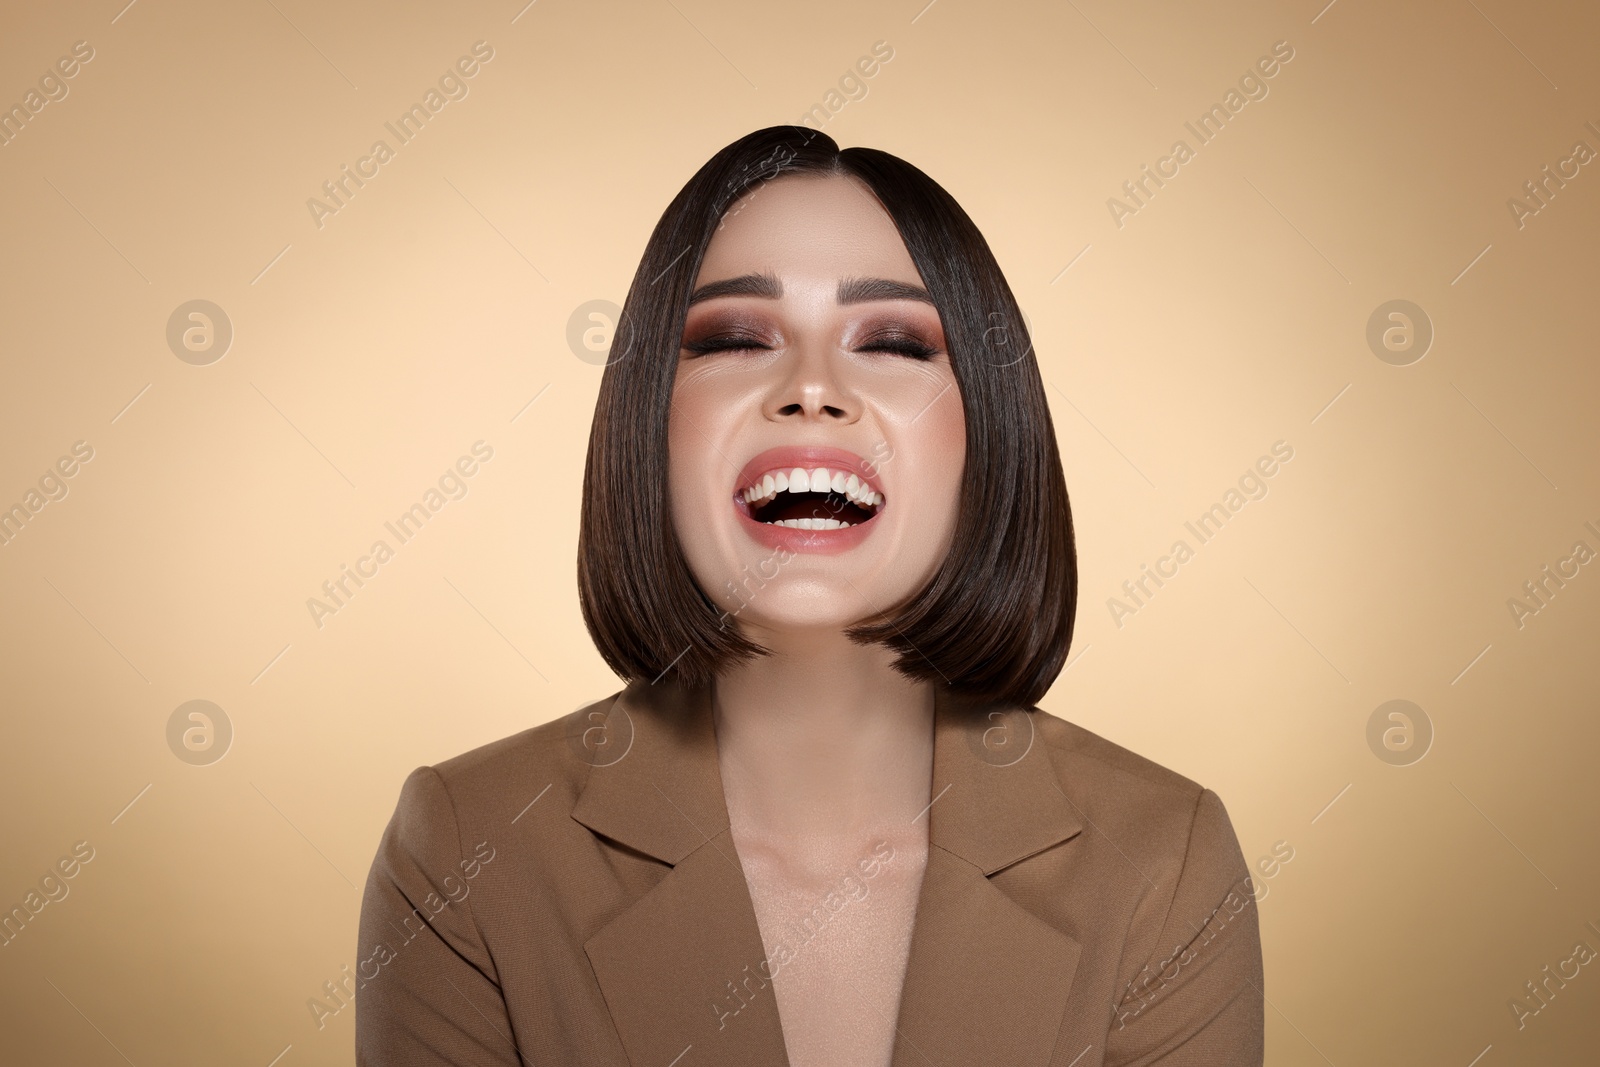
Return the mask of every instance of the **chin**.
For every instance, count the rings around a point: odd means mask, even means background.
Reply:
[[[692,574],[728,620],[757,641],[760,634],[841,631],[891,612],[923,588],[936,571],[953,532],[955,503],[950,500],[943,523],[937,500],[913,523],[871,483],[855,483],[838,474],[828,484],[836,499],[825,500],[825,494],[802,488],[791,502],[767,478],[746,474],[740,480],[747,488],[725,496],[723,486],[697,486],[673,497],[684,504],[673,509],[679,544]],[[851,523],[817,528],[781,524],[821,507]],[[759,456],[748,469],[759,471],[774,461]]]
[[[716,599],[732,621],[749,633],[839,632],[869,620],[904,603],[922,586],[901,580],[883,581],[883,576],[851,575],[839,566],[839,560],[830,560],[826,569],[816,566],[817,562],[798,555],[770,580],[762,580],[753,566],[740,573],[741,582],[726,577],[722,583],[723,594]],[[791,573],[790,568],[813,573]],[[728,591],[731,582],[739,592]]]
[[[788,638],[836,635],[869,619],[871,614],[858,611],[844,612],[827,608],[809,610],[804,606],[757,612],[753,604],[729,619],[746,637],[759,644],[766,644]]]

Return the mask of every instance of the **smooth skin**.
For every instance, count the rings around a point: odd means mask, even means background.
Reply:
[[[901,298],[838,303],[841,281],[879,278],[921,288],[923,282],[889,215],[864,184],[851,177],[789,175],[763,183],[732,206],[710,243],[694,287],[751,274],[772,276],[782,296],[724,295],[691,305],[683,343],[727,342],[747,346],[710,352],[681,351],[669,421],[669,488],[675,529],[694,578],[746,635],[773,652],[729,669],[714,683],[712,707],[732,836],[751,889],[792,1067],[889,1064],[918,891],[926,862],[933,745],[933,689],[893,671],[888,650],[852,643],[842,631],[905,601],[924,585],[947,555],[956,518],[965,451],[965,419],[937,310],[931,303]],[[733,504],[740,469],[763,450],[788,445],[831,445],[876,461],[885,502],[865,540],[841,553],[793,552],[780,562],[743,527]],[[933,351],[925,359],[890,349],[907,341]]]

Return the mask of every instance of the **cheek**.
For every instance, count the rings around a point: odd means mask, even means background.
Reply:
[[[909,510],[899,516],[900,540],[893,554],[915,585],[926,580],[946,556],[960,515],[962,478],[966,459],[965,414],[954,382],[938,399],[923,410],[924,398],[917,407],[905,409],[916,417],[910,422],[902,421],[892,439],[895,455],[887,464],[904,463],[898,485]],[[944,383],[932,384],[925,396],[938,395]]]
[[[966,438],[965,425],[965,413],[958,393],[953,388],[926,413],[931,421],[927,432],[931,439],[930,451],[941,456],[947,466],[954,466],[958,475],[965,459]]]
[[[675,400],[669,415],[667,439],[668,455],[668,500],[681,537],[694,529],[694,523],[684,524],[684,516],[702,505],[704,490],[702,475],[706,468],[706,442],[703,435],[695,431],[695,413]]]
[[[953,388],[916,420],[914,428],[917,432],[912,446],[925,460],[920,479],[923,499],[943,504],[939,518],[949,526],[954,526],[960,499],[960,490],[966,455],[966,436],[964,410]]]
[[[685,376],[676,384],[668,419],[667,438],[668,460],[668,500],[674,526],[686,551],[697,559],[716,549],[712,524],[704,521],[711,510],[725,504],[731,509],[733,468],[726,457],[733,451],[732,436],[740,402],[729,382]]]

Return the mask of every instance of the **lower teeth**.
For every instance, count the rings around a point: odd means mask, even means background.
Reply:
[[[779,520],[770,524],[793,528],[812,530],[827,530],[847,528],[852,524],[833,519],[823,519],[801,518],[802,519]]]

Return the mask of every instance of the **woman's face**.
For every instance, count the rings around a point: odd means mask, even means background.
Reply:
[[[761,184],[732,206],[708,246],[688,312],[669,416],[669,494],[676,533],[699,586],[748,634],[801,629],[840,629],[896,606],[924,586],[947,553],[953,532],[965,454],[964,413],[937,312],[891,218],[865,186],[853,178],[790,175]]]

